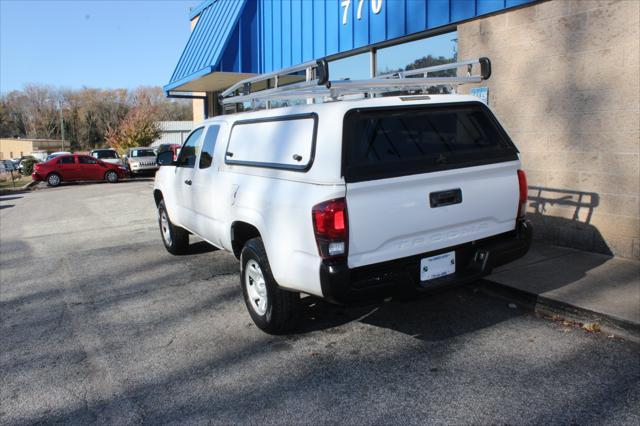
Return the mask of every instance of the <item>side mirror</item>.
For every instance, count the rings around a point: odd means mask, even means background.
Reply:
[[[168,165],[172,165],[174,164],[173,157],[173,152],[171,151],[165,151],[160,153],[159,153],[157,157],[156,162],[159,166]]]

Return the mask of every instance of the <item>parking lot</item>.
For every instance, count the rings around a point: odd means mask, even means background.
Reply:
[[[638,423],[640,419],[640,347],[635,343],[585,331],[543,318],[479,291],[477,285],[452,289],[415,300],[395,300],[368,306],[343,308],[304,298],[302,326],[295,334],[277,337],[264,334],[253,325],[242,300],[236,258],[197,241],[188,255],[177,257],[167,254],[159,237],[150,179],[114,184],[81,184],[0,196],[1,284],[0,424],[22,424],[38,422],[89,423],[316,423],[566,423]]]

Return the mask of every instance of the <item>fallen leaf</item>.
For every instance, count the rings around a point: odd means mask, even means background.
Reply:
[[[582,328],[585,330],[591,333],[597,333],[601,331],[600,327],[598,323],[587,323],[582,326]]]

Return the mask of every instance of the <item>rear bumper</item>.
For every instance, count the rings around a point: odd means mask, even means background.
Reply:
[[[326,300],[336,303],[346,303],[388,296],[412,290],[425,291],[453,284],[461,284],[471,282],[491,273],[493,268],[508,263],[525,255],[530,248],[533,230],[529,221],[520,220],[514,231],[457,246],[386,262],[349,269],[346,260],[336,261],[323,261],[320,268],[320,279],[323,296]],[[425,282],[420,282],[419,267],[422,258],[456,250],[456,272],[450,275]]]
[[[38,173],[36,172],[33,172],[31,176],[33,181],[41,181],[45,179]]]

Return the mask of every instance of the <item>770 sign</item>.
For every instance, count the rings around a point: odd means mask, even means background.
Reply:
[[[351,0],[342,0],[340,5],[344,8],[343,13],[342,25],[346,25],[348,20],[348,12],[352,2]],[[378,14],[381,10],[382,6],[382,0],[370,0],[371,10],[374,14]],[[353,0],[358,2],[357,9],[357,18],[359,21],[362,17],[362,11],[365,0]]]

